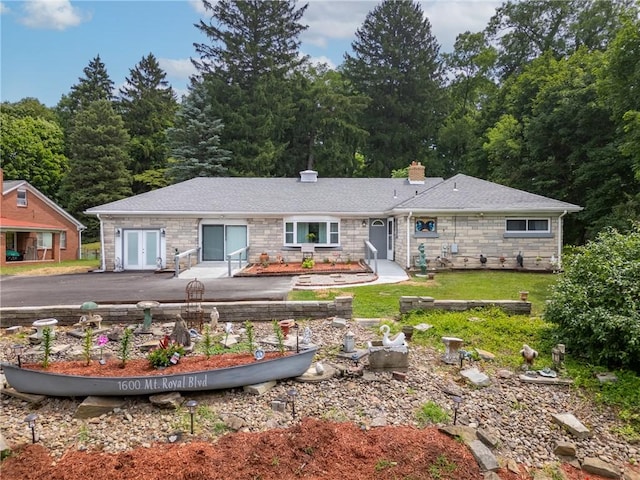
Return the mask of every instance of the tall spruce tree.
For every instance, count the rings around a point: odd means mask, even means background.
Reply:
[[[171,183],[176,183],[200,176],[225,176],[228,172],[227,165],[230,159],[230,152],[220,148],[220,134],[224,127],[221,121],[213,115],[206,84],[200,82],[192,84],[189,94],[185,97],[177,113],[174,126],[168,129],[168,138],[171,155],[167,175]]]
[[[163,174],[166,167],[168,152],[166,131],[172,124],[174,115],[178,105],[174,91],[166,79],[166,75],[152,53],[145,57],[131,70],[125,84],[120,90],[119,109],[130,137],[129,150],[131,161],[129,168],[134,177],[133,192],[137,194],[166,185]]]
[[[211,98],[214,117],[221,118],[225,126],[221,139],[221,147],[233,152],[233,160],[229,167],[231,174],[238,175],[271,176],[282,170],[281,164],[288,161],[284,155],[288,140],[287,133],[295,120],[296,107],[293,101],[290,86],[290,73],[306,60],[299,55],[299,35],[307,27],[299,23],[307,6],[297,8],[296,1],[222,0],[214,4],[205,0],[204,4],[211,16],[211,23],[200,22],[196,27],[209,38],[210,43],[194,44],[200,58],[194,62],[201,75],[215,86]]]
[[[95,101],[102,100],[113,101],[113,89],[114,83],[109,76],[105,65],[102,61],[99,54],[89,62],[88,66],[83,69],[84,77],[80,77],[77,84],[73,85],[69,94],[63,96],[56,107],[56,111],[66,135],[68,136],[71,132],[75,115],[79,111]]]
[[[418,3],[408,0],[393,1],[385,0],[368,14],[363,24],[356,33],[356,39],[352,44],[354,55],[345,54],[344,75],[354,84],[355,90],[370,97],[371,101],[361,118],[360,125],[369,132],[369,139],[363,151],[367,167],[367,174],[371,176],[390,176],[392,171],[402,168],[416,160],[428,165],[441,119],[441,75],[438,55],[439,46],[431,31],[431,26]]]
[[[110,102],[106,100],[99,100],[90,104],[77,114],[73,131],[70,136],[70,170],[64,181],[61,191],[65,208],[88,227],[84,238],[92,242],[99,238],[99,223],[95,218],[84,215],[84,211],[88,208],[124,198],[131,195],[131,179],[126,166],[129,161],[127,150],[129,138],[122,119],[114,110]]]

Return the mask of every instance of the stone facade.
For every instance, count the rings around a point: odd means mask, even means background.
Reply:
[[[516,257],[522,251],[525,269],[549,270],[555,267],[551,262],[552,256],[557,256],[558,236],[558,217],[549,217],[550,233],[545,236],[515,237],[505,237],[505,216],[476,214],[460,216],[429,216],[437,219],[437,231],[432,233],[416,233],[414,229],[415,215],[411,217],[407,234],[407,216],[395,217],[396,226],[394,240],[394,261],[404,268],[417,268],[418,245],[423,242],[430,269],[447,268],[517,268]],[[116,250],[116,229],[166,229],[163,254],[166,268],[174,269],[174,253],[201,247],[201,226],[213,220],[191,217],[132,217],[103,218],[105,268],[112,271],[120,254]],[[265,217],[242,219],[224,218],[215,223],[230,225],[246,225],[249,242],[249,263],[257,263],[261,253],[266,252],[272,261],[279,255],[286,261],[297,262],[302,261],[302,253],[298,247],[285,247],[284,242],[284,218]],[[316,247],[315,257],[317,261],[334,258],[334,254],[339,254],[342,261],[350,260],[355,261],[365,258],[366,254],[364,241],[368,239],[368,227],[362,225],[362,218],[345,218],[340,221],[340,248],[330,248]],[[481,253],[489,260],[484,266],[478,261]],[[438,255],[446,259],[444,263],[434,261]],[[452,252],[452,244],[457,244],[457,253]],[[407,240],[410,254],[407,262]],[[194,256],[192,263],[198,261]]]

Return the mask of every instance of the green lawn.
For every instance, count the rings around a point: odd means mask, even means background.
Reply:
[[[533,315],[542,313],[544,303],[556,278],[554,274],[491,271],[438,272],[433,281],[415,277],[408,281],[397,284],[388,284],[366,285],[341,289],[301,290],[292,291],[288,298],[292,300],[329,300],[342,295],[353,295],[353,311],[355,317],[368,318],[387,318],[399,315],[399,296],[430,296],[436,299],[487,300],[509,299],[518,300],[520,291],[528,291]]]

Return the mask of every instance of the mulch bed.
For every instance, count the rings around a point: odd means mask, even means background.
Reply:
[[[303,268],[301,262],[295,262],[279,263],[275,262],[265,266],[259,263],[249,265],[239,272],[233,275],[237,277],[248,276],[286,276],[310,274],[346,274],[371,273],[371,269],[363,262],[355,262],[347,263],[341,262],[333,264],[330,262],[325,262],[321,260],[316,260],[313,268]]]

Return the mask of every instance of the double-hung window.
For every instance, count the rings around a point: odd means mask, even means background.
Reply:
[[[37,232],[37,249],[51,249],[53,246],[53,234],[48,232]]]
[[[27,191],[25,190],[17,190],[17,206],[27,206]]]
[[[326,218],[319,219],[315,218],[299,218],[295,219],[286,219],[284,223],[285,229],[284,235],[285,237],[285,245],[292,246],[296,246],[305,243],[314,243],[319,246],[337,246],[340,244],[339,231],[339,223],[338,219]]]

